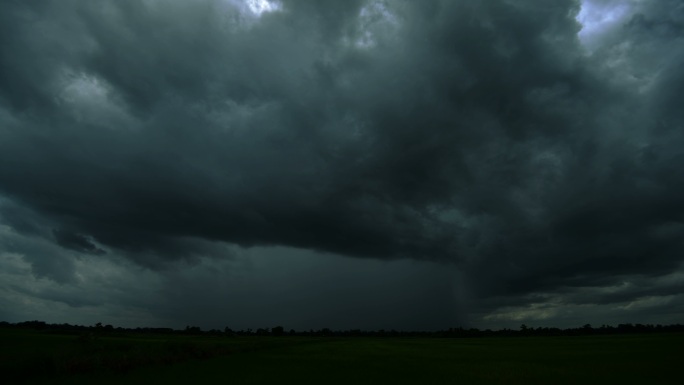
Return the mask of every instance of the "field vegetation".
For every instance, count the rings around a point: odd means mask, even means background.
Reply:
[[[3,384],[151,384],[193,384],[212,383],[241,384],[278,383],[317,384],[416,384],[568,384],[585,383],[608,384],[681,384],[680,366],[684,359],[684,332],[589,334],[549,336],[533,336],[521,331],[512,336],[468,337],[463,338],[374,335],[362,337],[288,334],[268,335],[225,333],[200,333],[193,329],[177,333],[143,330],[104,331],[102,327],[74,330],[16,328],[0,328],[0,369],[3,374]]]

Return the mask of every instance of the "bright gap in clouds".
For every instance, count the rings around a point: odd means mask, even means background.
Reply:
[[[277,10],[281,7],[277,2],[273,1],[263,0],[247,0],[247,4],[249,8],[255,15],[260,16],[265,12],[272,12]]]
[[[591,48],[601,36],[617,25],[627,17],[631,9],[632,1],[626,0],[583,0],[581,10],[575,19],[583,26],[578,36],[580,40],[585,46]]]

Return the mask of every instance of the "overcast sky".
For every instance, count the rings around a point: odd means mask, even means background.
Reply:
[[[576,326],[627,323],[681,323],[684,318],[684,4],[681,0],[329,0],[62,0],[24,1],[0,1],[0,320],[89,324],[243,329],[282,325],[287,329],[432,329],[454,327]]]

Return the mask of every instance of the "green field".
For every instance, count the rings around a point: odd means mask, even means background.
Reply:
[[[3,374],[2,384],[20,383],[41,384],[255,384],[266,383],[321,384],[518,384],[682,384],[681,366],[684,362],[684,334],[617,335],[609,336],[479,338],[465,339],[387,338],[265,337],[227,337],[160,335],[64,335],[22,330],[0,330],[0,368]]]

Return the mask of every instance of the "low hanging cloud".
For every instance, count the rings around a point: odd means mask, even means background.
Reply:
[[[684,96],[683,8],[679,1],[459,1],[256,1],[203,0],[199,1],[75,1],[3,2],[0,9],[0,223],[21,239],[34,239],[33,245],[0,244],[0,250],[33,257],[35,272],[68,282],[69,272],[51,273],[51,264],[34,249],[49,243],[66,253],[102,258],[119,254],[140,265],[160,270],[174,261],[233,256],[227,245],[291,247],[366,259],[412,259],[454,264],[467,274],[475,297],[494,298],[544,292],[567,296],[569,288],[604,287],[640,277],[663,277],[681,268],[684,249],[684,178],[679,170],[684,163],[684,114],[678,103]]]

